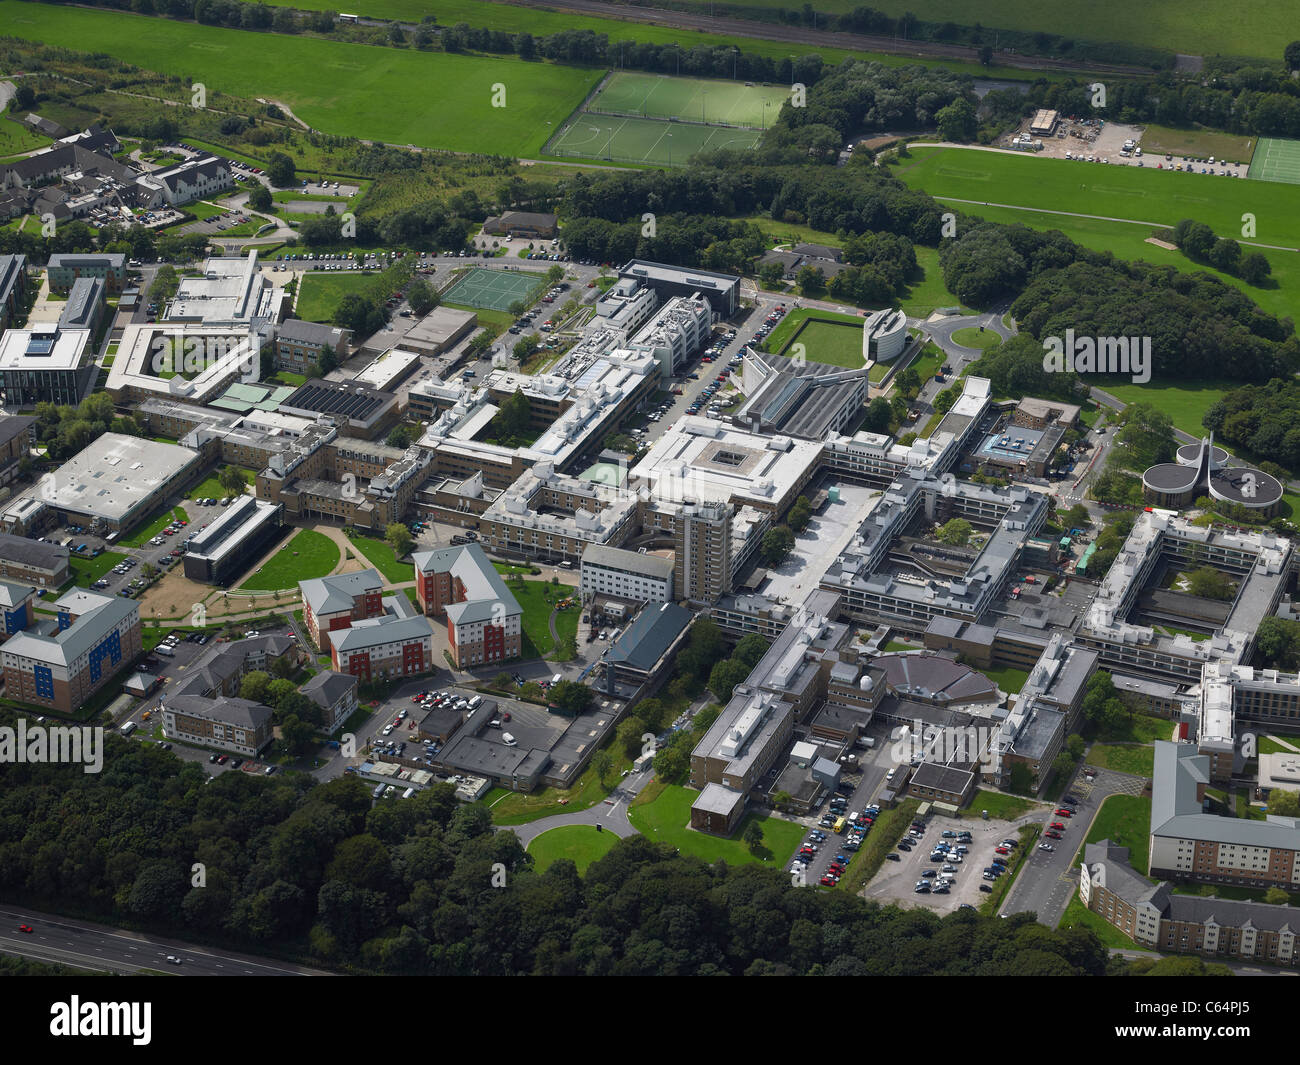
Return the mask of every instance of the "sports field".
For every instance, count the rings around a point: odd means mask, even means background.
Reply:
[[[1249,167],[1249,177],[1266,181],[1300,184],[1300,141],[1274,138],[1260,138]]]
[[[684,165],[691,156],[704,149],[751,149],[759,145],[762,132],[713,126],[690,125],[663,120],[630,118],[612,118],[579,112],[546,151],[551,155],[659,165]]]
[[[528,303],[532,297],[545,282],[544,278],[536,273],[502,271],[472,267],[443,294],[443,302],[506,312],[514,302]]]
[[[221,106],[212,96],[219,91],[283,101],[304,121],[325,132],[393,143],[516,156],[536,153],[599,80],[603,71],[519,60],[378,47],[279,34],[234,30],[123,13],[4,0],[4,34],[92,53],[105,53],[138,66],[206,85],[211,107]]]
[[[611,75],[582,110],[575,112],[546,147],[548,155],[587,158],[661,166],[683,165],[694,154],[703,150],[752,149],[760,143],[763,129],[775,119],[789,91],[783,87],[714,80],[619,72]]]
[[[615,72],[587,104],[587,111],[658,118],[674,118],[710,124],[765,128],[778,114],[790,91],[785,86],[763,86],[738,82],[683,78],[641,73]]]
[[[896,171],[907,184],[920,188],[937,198],[952,200],[963,211],[979,215],[984,204],[1030,207],[1048,216],[1030,224],[1043,228],[1069,224],[1074,216],[1157,227],[1174,225],[1184,217],[1207,223],[1219,235],[1241,239],[1242,213],[1251,212],[1258,221],[1255,242],[1293,247],[1300,246],[1300,188],[1285,183],[1239,179],[1124,166],[1115,167],[968,149],[928,148],[915,145],[912,162]]]

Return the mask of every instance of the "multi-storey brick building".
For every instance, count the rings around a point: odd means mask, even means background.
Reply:
[[[1153,884],[1130,868],[1128,849],[1106,840],[1086,845],[1080,876],[1080,896],[1085,905],[1141,945],[1169,952],[1200,954],[1208,958],[1222,956],[1263,961],[1274,964],[1294,965],[1296,960],[1295,910],[1291,906],[1176,894],[1169,883]]]
[[[69,714],[84,704],[142,650],[139,605],[131,600],[83,589],[75,589],[53,603],[57,613],[55,630],[48,635],[33,631],[18,632],[4,644],[0,658],[3,662],[7,697]]]
[[[345,629],[331,634],[332,667],[335,671],[352,675],[360,681],[416,675],[430,671],[433,667],[433,629],[427,618],[419,615],[402,616],[399,612],[359,621]],[[399,602],[407,602],[403,594]]]
[[[319,366],[320,358],[326,348],[345,355],[351,343],[352,331],[339,327],[290,319],[278,325],[273,346],[275,368],[301,374]]]
[[[1225,817],[1202,812],[1205,790],[1210,781],[1210,756],[1198,753],[1194,744],[1160,741],[1155,744],[1149,863],[1151,875],[1207,883],[1218,883],[1263,888],[1277,886],[1291,891],[1300,887],[1300,819],[1269,815],[1265,821]]]
[[[480,544],[472,544],[417,553],[413,556],[416,572],[418,603],[425,614],[446,619],[452,656],[459,668],[520,657],[522,641],[522,609],[490,562]]]
[[[383,614],[382,578],[373,568],[358,572],[331,576],[299,582],[304,608],[304,620],[315,643],[325,652],[331,651],[333,633],[349,628],[357,622],[378,617]]]

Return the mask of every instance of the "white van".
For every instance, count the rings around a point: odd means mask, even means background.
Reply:
[[[155,653],[170,657],[174,656],[174,649],[170,646],[164,643],[161,643],[154,648]]]
[[[508,746],[512,746],[517,745],[517,742],[511,733],[506,732],[502,734],[502,742]]]
[[[402,794],[402,799],[408,799],[412,797],[415,793],[414,787],[408,787]]]
[[[555,674],[551,679],[551,684],[554,686],[561,682],[563,676],[559,674]]]
[[[481,696],[475,695],[468,702],[468,708],[472,710],[476,709],[481,705],[483,700]]]

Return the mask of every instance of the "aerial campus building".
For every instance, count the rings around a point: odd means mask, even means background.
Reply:
[[[1214,445],[1212,435],[1196,444],[1183,445],[1178,449],[1176,462],[1156,464],[1143,473],[1143,494],[1147,502],[1160,507],[1182,510],[1189,507],[1203,495],[1255,511],[1261,520],[1273,517],[1279,510],[1284,490],[1282,484],[1274,477],[1250,466],[1228,464],[1229,456],[1225,450]]]

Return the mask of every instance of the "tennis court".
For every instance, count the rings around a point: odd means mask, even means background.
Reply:
[[[1248,172],[1249,178],[1286,183],[1300,184],[1300,141],[1274,138],[1259,138]]]
[[[619,72],[613,74],[597,91],[586,107],[586,111],[658,118],[673,118],[709,124],[765,128],[776,118],[790,91],[788,87],[714,80],[681,78],[637,73]]]
[[[702,150],[754,149],[763,137],[761,131],[682,123],[666,120],[631,118],[614,118],[578,112],[551,142],[547,150],[550,155],[660,165],[684,165],[692,155]]]
[[[530,303],[532,297],[545,282],[544,277],[536,273],[494,270],[472,267],[442,295],[443,302],[479,308],[506,311],[516,302]]]

